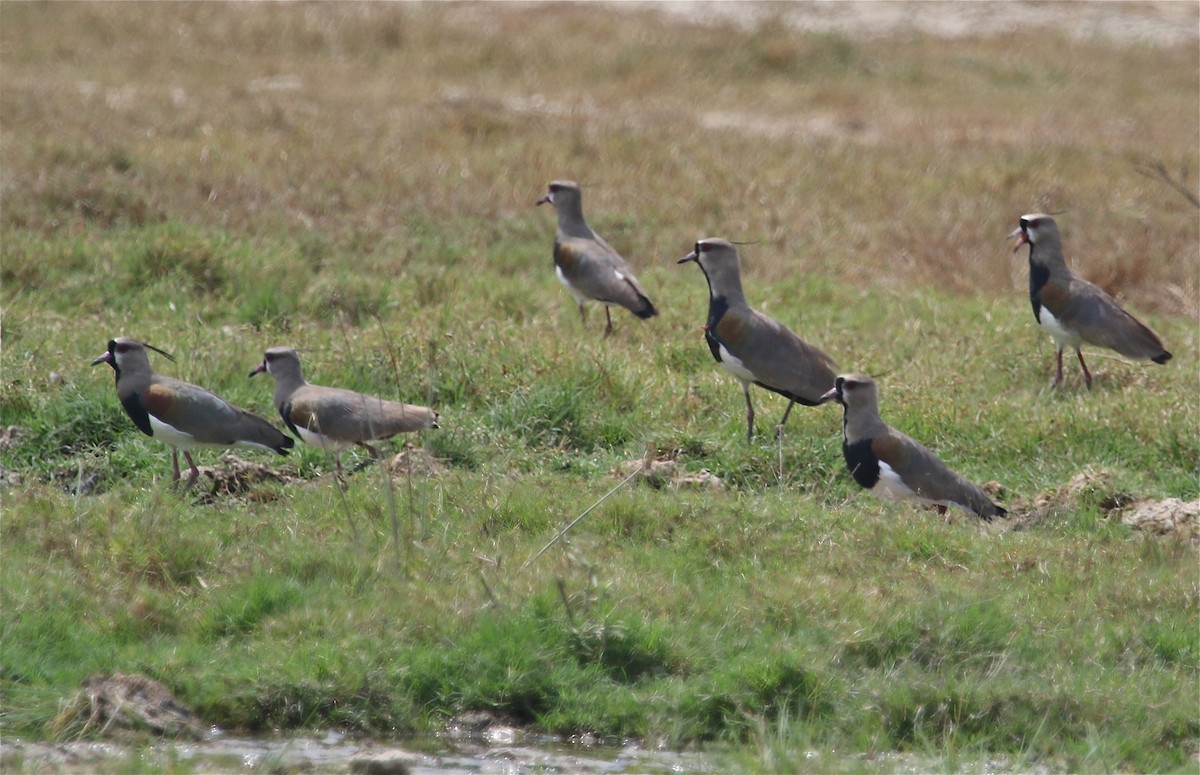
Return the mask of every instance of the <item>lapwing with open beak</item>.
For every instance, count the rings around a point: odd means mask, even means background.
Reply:
[[[640,318],[647,319],[656,315],[657,311],[644,290],[622,257],[587,225],[583,215],[580,186],[573,181],[560,180],[549,183],[548,193],[535,204],[551,203],[557,213],[557,228],[553,254],[556,273],[559,279],[576,300],[582,320],[586,321],[585,302],[593,299],[604,305],[606,318],[605,337],[612,334],[611,305],[624,307]]]
[[[173,482],[180,480],[179,451],[191,469],[183,492],[191,488],[199,478],[199,471],[190,453],[191,449],[202,447],[235,447],[260,449],[286,455],[295,442],[266,420],[232,404],[202,387],[154,373],[147,352],[147,347],[173,360],[170,355],[157,348],[127,337],[109,340],[107,351],[92,362],[92,366],[107,362],[114,370],[118,397],[127,414],[142,433],[171,445],[173,452]]]
[[[313,385],[304,380],[299,356],[296,350],[284,347],[276,347],[267,350],[261,364],[249,373],[251,377],[262,372],[269,372],[275,380],[273,400],[287,427],[299,438],[310,445],[335,454],[339,481],[344,483],[340,452],[351,446],[363,447],[376,460],[380,452],[366,442],[388,439],[398,434],[438,427],[439,414],[433,409],[382,399],[346,389]]]
[[[1029,214],[1021,217],[1018,228],[1008,236],[1018,238],[1013,252],[1024,245],[1029,244],[1030,297],[1036,321],[1050,334],[1057,347],[1057,371],[1051,387],[1057,387],[1063,379],[1063,353],[1066,346],[1074,349],[1082,369],[1086,386],[1091,389],[1092,377],[1081,353],[1081,344],[1086,344],[1108,348],[1130,358],[1164,364],[1173,356],[1154,332],[1127,312],[1101,288],[1072,274],[1064,259],[1059,231],[1054,218],[1044,214]]]
[[[836,365],[826,353],[801,339],[784,325],[750,307],[745,298],[740,279],[740,260],[737,246],[725,240],[708,238],[697,241],[692,252],[676,263],[697,262],[708,281],[710,296],[708,317],[703,331],[713,358],[741,382],[746,404],[747,442],[753,440],[755,415],[749,389],[754,384],[788,398],[789,403],[777,427],[776,436],[780,434],[794,404],[815,406],[834,381]]]
[[[837,377],[833,388],[821,397],[822,402],[836,401],[844,407],[843,453],[849,471],[858,484],[883,498],[898,500],[914,499],[935,506],[940,514],[945,514],[947,506],[956,506],[974,513],[985,521],[1007,514],[1006,510],[992,502],[984,491],[952,470],[923,445],[886,424],[879,415],[877,386],[870,377],[862,375],[843,375]]]

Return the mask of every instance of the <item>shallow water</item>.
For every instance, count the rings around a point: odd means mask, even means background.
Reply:
[[[411,773],[415,775],[561,773],[596,773],[600,774],[714,772],[718,769],[701,754],[648,750],[637,745],[605,745],[589,741],[567,742],[551,737],[538,739],[512,731],[492,730],[482,739],[436,738],[390,742],[356,740],[332,731],[323,737],[237,737],[217,733],[200,742],[160,741],[136,747],[108,742],[41,743],[16,740],[0,741],[0,772],[79,773],[143,771],[225,773],[265,772],[278,773]]]

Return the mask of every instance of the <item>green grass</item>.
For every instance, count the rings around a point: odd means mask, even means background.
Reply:
[[[1200,636],[1195,543],[1137,533],[1107,514],[1106,496],[1200,498],[1197,219],[1182,196],[1133,170],[1132,159],[1151,158],[1195,172],[1200,140],[1196,50],[1071,39],[1035,30],[1015,38],[870,40],[794,33],[776,19],[751,28],[685,26],[574,7],[3,5],[2,136],[0,425],[24,428],[20,443],[0,450],[0,467],[22,480],[4,490],[0,542],[0,735],[48,737],[60,703],[92,672],[141,672],[166,683],[210,725],[254,731],[340,727],[378,737],[430,731],[458,712],[482,709],[539,729],[694,745],[749,770],[977,769],[995,761],[1010,769],[1176,771],[1193,768],[1200,743]],[[117,403],[109,367],[87,365],[120,333],[171,351],[153,365],[274,419],[269,378],[246,378],[270,345],[302,347],[309,379],[437,407],[443,427],[415,438],[444,468],[394,483],[399,547],[381,468],[355,473],[342,506],[329,457],[311,448],[255,458],[307,482],[255,485],[244,498],[180,497],[169,488],[169,451],[138,433]],[[708,295],[700,272],[674,264],[703,235],[741,239],[747,297],[854,370],[880,374],[882,415],[975,481],[999,481],[1014,519],[993,526],[878,502],[855,486],[841,463],[839,410],[796,408],[780,442],[771,437],[784,400],[755,390],[760,436],[747,446],[740,388],[712,362],[702,337]],[[1054,348],[1031,320],[1024,259],[1002,239],[1031,210],[1059,210],[1070,264],[1120,297],[1161,334],[1176,358],[1164,368],[1087,351],[1097,385],[1087,393],[1073,363],[1062,391],[1049,391]],[[551,270],[553,215],[532,204],[552,177],[583,179],[589,222],[626,254],[663,314],[644,323],[618,310],[610,340],[597,307],[584,325]],[[683,471],[715,473],[724,491],[622,487],[533,562],[556,532],[616,486],[620,463],[672,454]],[[1088,468],[1109,472],[1103,491],[1056,501],[1027,521],[1033,503]],[[813,118],[836,132],[808,134]]]

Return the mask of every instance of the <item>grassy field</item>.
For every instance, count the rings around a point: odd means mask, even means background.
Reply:
[[[1187,199],[1137,166],[1158,162],[1194,190],[1200,159],[1198,46],[1116,42],[1038,30],[974,39],[798,33],[779,19],[704,25],[582,5],[3,4],[0,8],[0,277],[3,302],[0,425],[20,428],[2,447],[0,735],[44,738],[80,734],[54,717],[91,672],[140,672],[162,681],[211,725],[253,731],[338,727],[383,738],[432,729],[468,709],[561,734],[590,733],[714,751],[745,770],[888,770],[902,753],[941,769],[1193,771],[1200,746],[1200,583],[1195,542],[1133,531],[1108,510],[1115,500],[1200,497],[1200,223]],[[114,335],[136,336],[174,354],[153,364],[275,420],[269,378],[246,379],[270,345],[302,347],[309,379],[437,407],[443,426],[411,440],[438,465],[390,480],[382,465],[354,474],[343,501],[325,454],[299,446],[287,460],[246,454],[293,479],[230,496],[172,492],[168,449],[141,436],[118,405],[109,368],[88,366]],[[747,297],[853,370],[880,374],[882,415],[977,482],[998,481],[1013,519],[992,525],[879,502],[856,488],[841,462],[839,409],[798,407],[779,443],[769,431],[785,402],[757,390],[760,436],[747,446],[739,386],[712,361],[702,337],[708,294],[699,270],[674,263],[707,235],[741,240]],[[1063,390],[1049,391],[1054,349],[1029,312],[1026,257],[1004,240],[1022,213],[1057,212],[1072,268],[1113,293],[1159,332],[1176,358],[1162,368],[1088,350],[1097,386],[1088,393],[1073,362]],[[553,213],[532,206],[551,178],[582,180],[590,223],[628,258],[662,314],[645,323],[617,309],[609,340],[598,307],[584,326],[552,270]],[[557,531],[619,484],[621,465],[650,456],[715,475],[721,487],[622,486],[535,560]],[[1084,471],[1097,485],[1065,490]]]

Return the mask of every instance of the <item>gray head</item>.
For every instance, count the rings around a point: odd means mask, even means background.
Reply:
[[[305,384],[298,353],[295,349],[286,347],[272,347],[265,352],[264,359],[248,376],[252,377],[258,373],[269,372],[275,379],[277,390],[283,389],[288,393]]]
[[[738,301],[744,303],[745,299],[740,280],[740,257],[736,245],[724,239],[712,238],[704,238],[695,243],[693,252],[678,260],[678,264],[695,261],[704,273],[708,282],[712,299],[722,298],[731,303]]]
[[[819,398],[820,404],[835,400],[849,410],[866,410],[878,415],[878,393],[876,384],[870,376],[859,374],[838,375],[832,389]]]
[[[161,349],[128,337],[119,337],[108,341],[107,351],[93,360],[90,364],[94,366],[103,363],[108,363],[114,370],[118,381],[124,376],[143,374],[147,376],[151,375],[153,371],[148,359],[147,349],[153,350],[173,361],[173,357]]]
[[[556,180],[549,183],[547,194],[537,201],[537,206],[548,202],[555,208],[558,218],[559,229],[570,236],[590,236],[591,232],[583,217],[581,189],[578,183],[568,180]]]
[[[1030,261],[1045,265],[1051,268],[1060,267],[1065,268],[1065,261],[1062,254],[1060,234],[1054,218],[1045,214],[1036,213],[1022,216],[1019,221],[1019,227],[1010,234],[1009,238],[1018,237],[1017,242],[1013,248],[1014,252],[1025,244],[1030,245]]]
[[[847,441],[852,443],[862,438],[873,438],[889,431],[879,414],[877,385],[871,377],[861,374],[838,375],[833,388],[819,398],[819,404],[837,400],[844,408],[844,433]]]

